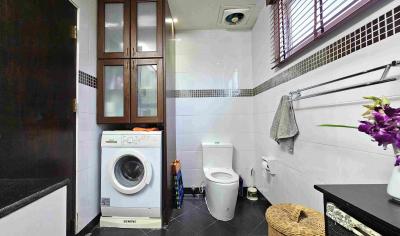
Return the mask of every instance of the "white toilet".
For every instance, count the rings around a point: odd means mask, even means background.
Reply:
[[[235,208],[237,200],[239,181],[239,176],[232,170],[233,145],[228,143],[222,143],[216,142],[214,143],[202,143],[203,153],[203,169],[206,180],[206,204],[211,215],[215,218],[222,221],[230,221],[234,216]]]

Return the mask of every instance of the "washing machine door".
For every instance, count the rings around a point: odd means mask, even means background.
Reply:
[[[112,163],[111,161],[109,172],[111,183],[116,190],[122,193],[127,194],[134,194],[142,190],[146,185],[150,183],[152,176],[152,171],[151,164],[140,155],[138,154],[126,154],[113,158]]]

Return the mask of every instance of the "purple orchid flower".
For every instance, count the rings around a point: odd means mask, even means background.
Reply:
[[[372,114],[376,122],[382,125],[384,125],[388,122],[390,121],[390,117],[383,113],[374,111],[373,113],[372,111]]]
[[[400,132],[396,134],[395,142],[394,145],[398,148],[400,148]]]
[[[387,116],[392,117],[400,117],[400,108],[394,109],[396,108],[392,108],[388,105],[387,105],[384,107],[384,111]]]
[[[358,128],[359,131],[367,134],[371,136],[373,140],[377,142],[379,146],[383,146],[386,148],[387,145],[391,144],[400,149],[400,108],[393,108],[388,104],[378,104],[372,109],[368,120],[360,121]],[[400,166],[400,155],[396,156],[395,166]]]
[[[367,134],[370,134],[371,129],[375,126],[370,122],[368,121],[360,121],[361,124],[359,125],[358,130],[361,132],[363,132]]]

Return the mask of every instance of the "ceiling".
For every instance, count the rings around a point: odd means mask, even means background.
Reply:
[[[261,6],[265,4],[265,0],[168,0],[173,17],[179,19],[175,26],[177,30],[187,30],[210,29],[221,29],[225,28],[238,29],[251,29],[256,21]],[[243,24],[237,25],[233,27],[218,23],[223,20],[222,14],[223,10],[229,8],[250,8],[250,11],[246,20]]]

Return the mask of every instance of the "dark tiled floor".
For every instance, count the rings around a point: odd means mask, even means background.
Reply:
[[[265,199],[261,199],[255,202],[239,198],[236,207],[234,219],[227,222],[219,221],[213,218],[208,211],[204,198],[185,197],[184,203],[182,209],[175,209],[172,214],[172,218],[167,229],[158,230],[142,229],[127,229],[105,228],[96,228],[92,234],[92,236],[154,236],[162,235],[185,236],[226,236],[234,235],[241,236],[263,236],[267,235],[267,227],[264,216],[266,210],[269,206],[267,201]]]

